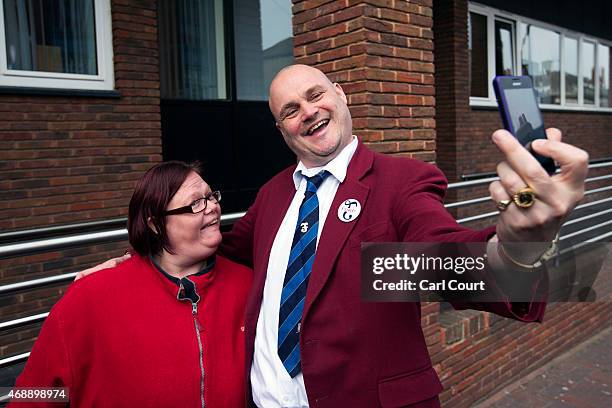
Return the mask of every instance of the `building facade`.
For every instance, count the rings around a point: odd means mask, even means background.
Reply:
[[[62,294],[72,277],[15,287],[10,285],[69,274],[121,253],[128,247],[122,230],[134,182],[154,163],[174,159],[203,161],[207,181],[224,192],[223,213],[245,212],[262,183],[294,160],[277,131],[267,106],[267,87],[279,68],[294,62],[317,66],[346,91],[357,137],[376,151],[436,163],[453,183],[490,177],[500,157],[490,141],[490,134],[501,125],[490,81],[496,75],[530,75],[534,79],[545,124],[562,129],[565,139],[589,152],[594,163],[612,161],[611,29],[607,21],[612,9],[606,1],[584,1],[581,7],[570,1],[519,2],[450,0],[198,0],[83,0],[38,2],[7,0],[0,4],[0,245],[5,251],[0,259],[0,322],[14,322],[0,333],[1,384],[8,385],[34,342],[44,316],[24,323],[15,321],[47,312]],[[443,304],[424,304],[423,327],[434,363],[446,389],[440,397],[448,407],[468,406],[611,324],[609,303],[551,304],[544,325],[522,325],[479,312],[449,312]],[[480,202],[448,209],[474,227],[494,223],[494,215],[477,217],[495,210],[491,202]],[[595,213],[609,206],[606,177],[589,183],[585,210]],[[448,203],[487,196],[486,182],[449,190]],[[61,245],[54,241],[43,250],[37,249],[36,242],[78,236]],[[604,176],[610,167],[594,167],[589,176]],[[109,229],[117,233],[106,240],[98,238]],[[602,235],[600,228],[580,237]]]

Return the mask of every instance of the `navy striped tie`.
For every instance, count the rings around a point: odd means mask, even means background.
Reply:
[[[302,315],[308,282],[315,256],[316,247],[319,224],[319,204],[316,191],[329,174],[327,171],[323,171],[312,177],[306,177],[307,185],[304,198],[299,210],[299,214],[284,281],[280,304],[278,339],[278,354],[284,366],[293,379],[301,370],[300,357],[299,335]]]

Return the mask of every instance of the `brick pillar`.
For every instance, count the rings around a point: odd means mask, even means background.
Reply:
[[[458,155],[457,128],[468,117],[469,109],[469,88],[468,79],[469,71],[467,41],[467,29],[466,18],[468,10],[467,0],[436,0],[434,10],[434,23],[436,58],[436,117],[438,126],[437,151],[438,165],[444,172],[450,181],[457,181],[460,176],[457,166],[459,159]]]
[[[375,0],[341,0],[324,2],[315,0],[297,0],[293,4],[294,52],[297,62],[317,67],[341,84],[348,97],[355,134],[373,149],[381,152],[431,161],[435,161],[435,119],[432,0],[413,1]]]

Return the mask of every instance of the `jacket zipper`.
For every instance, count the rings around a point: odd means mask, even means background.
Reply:
[[[204,378],[205,372],[204,374],[203,357],[203,349],[197,317],[197,303],[192,302],[192,313],[194,321],[194,325],[199,349],[199,360],[201,375],[200,393],[201,401],[201,407],[205,408],[204,391]]]
[[[192,313],[194,324],[195,332],[199,350],[199,361],[201,376],[200,391],[201,407],[205,408],[204,389],[204,377],[205,375],[203,361],[203,349],[197,317],[197,302],[192,302]],[[179,292],[177,295],[177,300],[181,301],[190,300],[187,298],[181,298],[180,295],[184,289],[182,282],[179,285]],[[199,296],[198,299],[199,302]]]

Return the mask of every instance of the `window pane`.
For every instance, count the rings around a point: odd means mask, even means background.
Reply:
[[[599,76],[600,98],[600,107],[611,107],[612,97],[610,90],[610,48],[603,45],[598,45],[598,66]]]
[[[564,40],[563,60],[565,73],[565,97],[566,103],[578,103],[578,43],[576,39],[566,37]]]
[[[495,48],[496,70],[496,75],[514,75],[514,54],[513,33],[514,29],[512,24],[500,21],[495,21]]]
[[[176,1],[158,1],[158,19],[160,54],[160,75],[161,97],[168,99],[208,100],[210,99],[226,99],[226,80],[223,9],[222,0],[176,0]]]
[[[18,70],[98,75],[97,65],[94,4],[94,0],[4,0],[4,15],[7,61],[7,69]]]
[[[488,97],[488,69],[487,46],[487,17],[474,13],[469,13],[468,24],[468,40],[469,56],[470,74],[469,78],[470,84],[470,95],[477,97]]]
[[[582,65],[583,91],[584,104],[594,104],[595,98],[595,45],[592,43],[584,41],[582,45]]]
[[[234,26],[236,65],[237,98],[243,100],[257,100],[264,101],[268,99],[268,89],[271,81],[276,73],[282,68],[293,63],[293,49],[291,0],[234,0]]]
[[[560,46],[560,36],[558,33],[531,25],[522,24],[522,56],[521,54],[523,74],[531,76],[539,96],[539,102],[546,104],[560,104],[560,58],[559,54]]]

